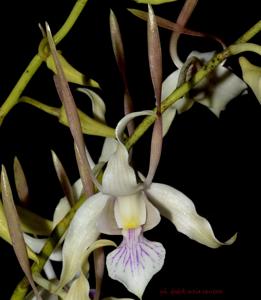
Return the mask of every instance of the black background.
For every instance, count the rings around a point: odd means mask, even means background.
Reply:
[[[218,238],[223,241],[238,231],[238,239],[234,245],[213,250],[189,240],[186,236],[179,234],[169,221],[163,219],[160,225],[145,235],[149,238],[162,242],[167,251],[165,266],[152,280],[145,291],[143,299],[195,299],[208,300],[233,299],[242,294],[246,300],[260,294],[255,279],[259,269],[258,244],[259,233],[258,212],[260,169],[260,122],[261,110],[258,102],[251,92],[246,96],[242,96],[232,101],[222,113],[219,120],[207,109],[197,104],[190,110],[176,118],[170,131],[164,140],[162,158],[154,180],[176,187],[188,195],[196,205],[198,212],[210,221]],[[109,9],[113,9],[118,19],[123,36],[130,89],[136,110],[149,109],[154,106],[153,93],[149,75],[147,55],[146,24],[128,13],[126,7],[147,8],[131,1],[117,0],[90,0],[72,31],[59,45],[65,56],[74,66],[99,82],[103,90],[101,94],[107,105],[107,122],[114,127],[123,115],[122,100],[122,85],[113,56],[110,40],[108,23]],[[51,160],[50,149],[54,149],[66,168],[72,182],[76,180],[78,176],[69,130],[52,117],[25,104],[19,104],[9,113],[0,129],[0,163],[5,165],[12,183],[12,165],[14,156],[18,157],[26,173],[30,189],[32,210],[50,218],[59,198],[63,196]],[[36,51],[42,36],[36,24],[48,21],[53,32],[57,31],[66,18],[75,1],[71,0],[47,0],[43,1],[19,1],[1,2],[0,99],[2,103]],[[200,1],[188,24],[189,28],[214,34],[220,37],[228,44],[232,42],[260,19],[259,6],[253,1]],[[23,275],[17,263],[11,247],[0,240],[0,300],[7,300]],[[55,106],[60,105],[49,70],[43,65],[31,81],[23,94]],[[194,49],[209,51],[221,48],[215,43],[192,37],[182,37],[179,50],[183,58]],[[137,168],[146,173],[148,165],[150,132],[134,146],[134,157]],[[160,28],[163,52],[164,79],[174,69],[168,50],[170,32]],[[156,14],[174,21],[184,1],[155,7]],[[105,273],[104,295],[127,296],[127,292],[122,285],[109,279]],[[87,145],[93,157],[97,160],[103,139],[86,136]],[[86,111],[90,110],[88,99],[75,92],[76,85],[71,84],[72,90],[78,105]],[[227,62],[241,76],[236,57]],[[247,54],[252,62],[261,63],[257,56]],[[220,295],[202,294],[219,289]],[[197,296],[193,289],[203,292]],[[260,35],[253,40],[260,43]],[[177,295],[180,290],[188,295]]]

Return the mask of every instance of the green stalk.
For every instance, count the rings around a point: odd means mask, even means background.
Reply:
[[[0,125],[1,125],[5,117],[9,112],[18,102],[18,100],[24,90],[29,82],[41,65],[44,59],[38,52],[32,59],[12,90],[11,92],[0,108]],[[56,34],[55,33],[54,40],[57,45],[69,32],[78,18],[80,14],[85,6],[88,0],[77,0],[71,12],[65,22]]]
[[[220,53],[217,54],[206,64],[187,82],[186,82],[172,92],[161,104],[161,109],[162,113],[168,109],[172,105],[187,93],[199,82],[216,68],[219,64],[232,55],[236,55],[242,52],[251,51],[260,54],[261,48],[257,45],[246,42],[261,31],[261,21],[259,21],[244,34],[234,43]],[[125,145],[127,149],[130,149],[138,140],[145,132],[156,120],[156,115],[150,115],[143,120],[139,125],[131,136],[130,136]],[[156,111],[156,108],[153,109]]]

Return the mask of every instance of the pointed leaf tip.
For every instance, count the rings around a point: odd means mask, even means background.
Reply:
[[[34,293],[38,300],[41,300],[37,289],[32,276],[30,265],[28,257],[25,243],[20,225],[19,217],[16,210],[11,189],[9,181],[5,167],[2,164],[1,175],[1,184],[3,201],[3,205],[5,213],[7,219],[7,223],[15,254],[21,267],[27,278],[34,292]]]

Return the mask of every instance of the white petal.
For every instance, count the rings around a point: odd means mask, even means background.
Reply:
[[[122,142],[124,131],[128,123],[135,118],[141,116],[148,115],[152,115],[156,114],[152,111],[150,110],[145,110],[143,111],[130,113],[124,116],[118,123],[115,129],[115,134],[117,139],[121,144]]]
[[[162,92],[161,99],[164,100],[176,89],[178,82],[179,75],[180,73],[180,68],[172,73],[163,81],[162,86]]]
[[[114,138],[106,138],[104,142],[101,155],[99,159],[99,162],[107,162],[113,153],[115,153],[117,149],[118,143]]]
[[[193,56],[198,58],[203,64],[207,63],[210,59],[211,60],[215,53],[215,51],[207,52],[192,51],[188,56],[187,59],[188,59]]]
[[[177,110],[176,109],[174,105],[172,106],[170,106],[162,115],[162,130],[163,138],[166,135],[169,130],[172,123],[176,115]]]
[[[136,228],[139,227],[145,223],[146,219],[146,206],[145,201],[147,200],[145,194],[141,191],[131,195],[118,197],[116,198],[114,208],[115,217],[117,224],[119,228],[128,229]]]
[[[215,115],[219,117],[221,111],[225,109],[226,105],[233,99],[242,93],[247,87],[243,80],[242,80],[237,76],[231,72],[226,68],[222,66],[218,66],[213,75],[212,79],[214,82],[209,84],[209,87],[207,93],[207,97],[203,98],[205,99],[198,102],[208,107]]]
[[[148,283],[154,275],[162,268],[165,257],[165,249],[160,243],[148,241],[141,233],[141,228],[140,228],[123,231],[123,240],[119,247],[107,256],[106,263],[109,275],[111,278],[119,281],[131,292],[141,299],[144,291]]]
[[[58,204],[55,209],[53,219],[53,228],[55,228],[57,224],[61,221],[70,210],[71,208],[70,204],[67,198],[65,197],[61,199],[60,200]]]
[[[190,238],[211,248],[216,248],[222,245],[229,245],[233,243],[236,239],[236,235],[235,235],[227,241],[223,243],[217,240],[209,223],[206,219],[197,214],[195,207],[193,203],[189,198],[179,191],[167,185],[157,183],[153,183],[147,191],[146,191],[151,201],[160,211],[161,215],[169,219],[176,227],[178,231],[186,235]]]
[[[96,225],[98,219],[109,197],[100,193],[97,193],[85,201],[82,205],[77,211],[69,227],[67,234],[65,238],[63,249],[63,266],[60,283],[60,287],[63,287],[67,283],[80,271],[83,258],[87,248],[96,240],[99,235]]]
[[[177,110],[180,114],[181,113],[187,110],[192,106],[193,103],[194,102],[186,97],[182,97],[165,111],[163,114],[163,132],[167,132],[175,116]],[[162,84],[162,98],[163,100],[167,98],[177,87],[178,81],[180,74],[180,68],[172,73],[166,78]]]
[[[136,177],[135,173],[133,169],[129,164],[128,159],[129,156],[125,146],[119,143],[118,146],[117,151],[111,156],[109,160],[106,168],[103,175],[102,184],[103,193],[105,193],[114,196],[123,196],[132,194],[139,190],[140,188],[137,183]]]
[[[45,264],[43,269],[44,269],[45,274],[48,280],[56,279],[57,278],[55,273],[54,269],[50,260],[47,260]]]
[[[97,227],[100,232],[105,234],[112,235],[121,235],[121,229],[119,229],[116,222],[114,213],[114,209],[115,199],[109,199],[106,204],[97,222]]]
[[[159,223],[161,219],[160,214],[157,208],[148,201],[146,197],[145,203],[146,205],[146,222],[143,227],[143,232],[150,230],[159,224]]]
[[[104,123],[105,123],[105,117],[106,107],[103,100],[102,99],[98,94],[91,90],[86,88],[78,88],[77,90],[84,93],[85,94],[89,97],[92,103],[92,108],[93,114],[95,118],[96,119]]]
[[[221,111],[225,109],[226,105],[233,99],[239,95],[242,91],[246,90],[247,86],[240,78],[223,66],[223,62],[209,75],[193,88],[194,94],[197,90],[199,93],[193,99],[197,101],[209,108],[218,118]],[[200,59],[203,64],[207,63],[213,56],[216,52],[207,52],[203,53],[196,51],[192,51],[188,57],[189,58],[194,56]]]
[[[47,239],[45,238],[34,238],[30,236],[27,234],[23,234],[26,243],[35,253],[39,254],[42,249]],[[50,257],[51,260],[56,261],[60,261],[62,260],[62,256],[61,249],[59,248],[55,250],[54,250]]]

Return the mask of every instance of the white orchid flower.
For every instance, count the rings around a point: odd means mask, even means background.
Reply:
[[[158,183],[139,182],[134,170],[129,164],[129,154],[121,140],[122,132],[131,118],[149,113],[145,112],[128,114],[120,121],[116,129],[116,149],[109,159],[103,175],[101,191],[89,198],[77,211],[70,225],[63,247],[63,267],[60,283],[61,288],[72,279],[80,270],[85,251],[98,237],[100,233],[123,236],[123,241],[115,250],[108,254],[106,261],[109,276],[123,283],[129,291],[141,298],[148,283],[151,279],[163,266],[165,255],[165,250],[162,244],[149,240],[143,236],[144,232],[153,228],[160,222],[160,214],[168,219],[176,226],[177,230],[192,239],[211,248],[217,248],[222,245],[232,244],[236,240],[236,235],[223,243],[217,240],[209,223],[206,219],[197,214],[195,207],[192,201],[181,192],[170,186]]]
[[[181,113],[189,109],[195,101],[207,107],[218,117],[222,111],[230,101],[242,93],[242,92],[248,88],[244,81],[242,80],[227,68],[220,64],[213,72],[194,87],[188,95],[180,99],[170,108],[163,115],[163,122],[164,132],[165,134],[174,118],[176,111]],[[187,58],[186,62],[180,66],[163,81],[162,88],[162,100],[166,99],[179,85],[180,76],[186,76],[193,66],[188,64],[194,57],[200,65],[207,63],[213,56],[215,52],[206,52],[202,53],[197,51],[192,51]],[[186,77],[184,79],[180,81],[186,81]]]

